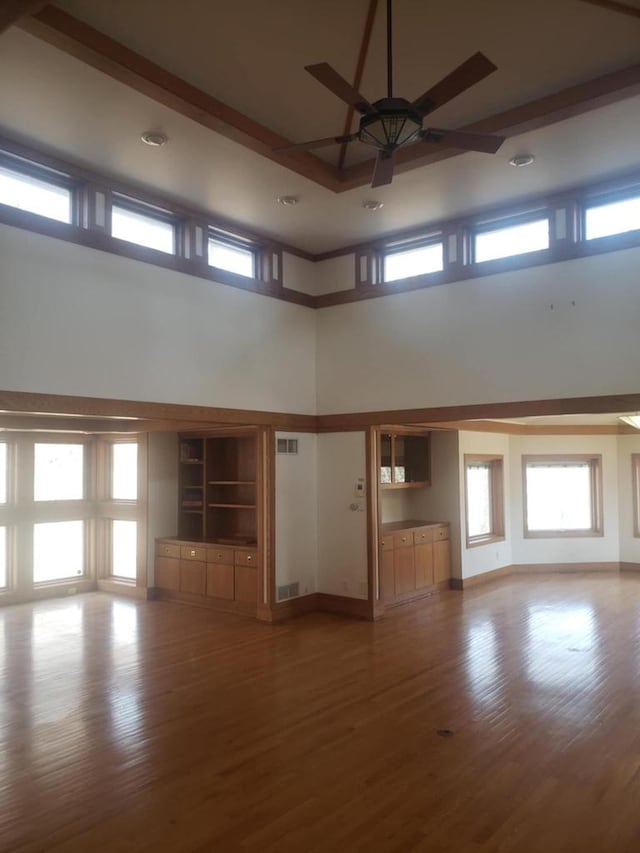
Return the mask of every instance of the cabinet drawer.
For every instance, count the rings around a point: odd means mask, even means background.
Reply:
[[[210,563],[222,565],[234,565],[234,554],[233,549],[220,547],[218,548],[209,548],[207,551],[207,562]]]
[[[188,560],[180,560],[180,591],[192,594],[204,595],[206,588],[206,563],[190,559]]]
[[[161,589],[177,591],[179,588],[179,560],[174,558],[159,556],[155,562],[155,586]]]
[[[159,556],[178,558],[180,557],[180,545],[175,543],[156,542],[156,548],[155,553]]]
[[[202,562],[205,562],[207,558],[207,548],[188,545],[182,545],[180,548],[180,558],[183,560],[194,560]]]
[[[393,536],[385,536],[380,541],[380,545],[381,551],[389,551],[393,550],[394,545],[393,544]]]
[[[442,527],[438,527],[434,529],[434,541],[443,540],[449,540],[449,526],[444,526]]]
[[[414,544],[417,545],[428,544],[433,542],[434,536],[434,528],[422,528],[414,531],[413,536]]]
[[[405,531],[407,532],[395,534],[393,538],[394,548],[400,548],[413,546],[413,536],[411,531]]]
[[[243,566],[256,567],[258,562],[256,551],[240,550],[235,550],[235,566]]]

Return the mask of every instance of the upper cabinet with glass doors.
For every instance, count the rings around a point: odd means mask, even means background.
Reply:
[[[379,479],[380,487],[384,489],[416,488],[430,485],[430,434],[426,432],[394,431],[382,431],[380,435],[380,472]]]

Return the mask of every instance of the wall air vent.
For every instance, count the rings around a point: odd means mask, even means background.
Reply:
[[[277,587],[277,600],[280,601],[299,596],[299,582],[295,582],[290,584]]]
[[[277,454],[298,454],[298,439],[293,439],[277,438]]]

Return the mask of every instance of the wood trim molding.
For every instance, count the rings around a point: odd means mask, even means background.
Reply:
[[[135,583],[128,583],[115,580],[112,578],[103,578],[97,580],[97,587],[98,591],[146,601],[150,598],[149,591],[146,587],[140,586],[136,586]]]
[[[317,604],[320,611],[332,613],[344,616],[349,616],[372,621],[373,617],[371,602],[366,599],[358,599],[324,593],[317,593]]]
[[[46,4],[46,0],[4,0],[0,6],[0,34],[7,30],[10,26],[18,24],[27,16],[37,14]]]
[[[475,432],[516,435],[617,435],[638,433],[633,428],[625,425],[582,424],[568,425],[539,425],[524,423],[508,423],[500,421],[482,420],[461,420],[441,423],[436,426],[440,429],[446,429]]]
[[[451,589],[465,590],[518,575],[529,575],[553,573],[560,574],[577,574],[587,572],[604,572],[611,573],[640,571],[640,564],[632,563],[622,563],[614,561],[610,562],[551,563],[523,564],[511,564],[466,578],[457,578],[451,579]]]
[[[180,78],[80,20],[51,4],[34,16],[21,21],[19,25],[30,34],[63,51],[176,112],[335,192],[340,187],[336,169],[309,152],[284,153],[273,150],[291,145],[291,141]]]
[[[150,61],[99,31],[54,6],[49,5],[33,16],[20,20],[19,25],[26,31],[179,113],[334,192],[342,192],[369,184],[373,166],[373,159],[341,171],[307,151],[277,152],[274,148],[288,146],[290,141]],[[640,91],[640,65],[635,65],[531,101],[461,128],[466,131],[501,134],[508,137],[543,127],[635,95]],[[396,156],[396,173],[463,155],[462,151],[451,149],[429,152],[417,143],[399,151]]]
[[[582,0],[580,1],[606,10],[623,14],[640,19],[640,8],[623,3],[616,0]]]

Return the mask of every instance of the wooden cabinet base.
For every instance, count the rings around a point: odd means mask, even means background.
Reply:
[[[384,608],[392,607],[420,599],[441,589],[449,588],[450,560],[449,525],[442,522],[422,522],[415,520],[404,522],[396,522],[380,525],[379,557],[380,583]]]
[[[256,619],[256,607],[255,603],[228,600],[209,596],[196,595],[182,592],[163,589],[157,587],[150,591],[149,599],[154,600],[170,601],[202,607],[217,611],[238,614]]]

